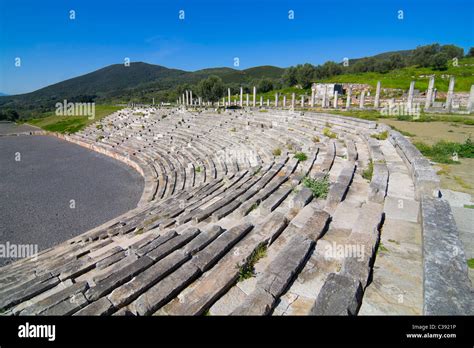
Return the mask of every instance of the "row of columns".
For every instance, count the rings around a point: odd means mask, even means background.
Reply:
[[[433,104],[436,98],[435,78],[431,75],[425,99],[424,109],[429,109]],[[197,97],[197,102],[193,97],[192,91],[187,90],[178,98],[177,103],[181,105],[203,105],[201,97]],[[452,107],[454,94],[455,78],[451,77],[449,83],[445,106],[447,112],[452,111]],[[407,108],[410,109],[414,107],[414,93],[415,81],[411,81],[407,98]],[[378,80],[376,87],[374,102],[374,108],[380,108],[380,102],[381,84]],[[472,85],[470,91],[467,110],[470,113],[474,111],[474,85]],[[350,109],[352,98],[352,87],[350,84],[347,90],[346,109]],[[326,89],[322,99],[321,106],[325,108],[329,106],[330,101]],[[362,91],[359,100],[359,108],[363,109],[365,106],[365,91]],[[313,88],[309,102],[309,107],[315,107],[315,91]],[[333,96],[333,108],[337,109],[339,96],[336,90]],[[253,90],[252,106],[256,108],[257,104],[256,96],[257,90],[254,85]],[[243,87],[240,87],[240,94],[239,103],[240,107],[244,107],[243,91]],[[277,107],[280,103],[280,95],[276,92],[273,106]],[[296,96],[293,92],[290,105],[293,110],[296,106]],[[227,89],[227,105],[231,105],[231,88]],[[250,95],[246,93],[245,106],[250,107]],[[305,97],[301,96],[300,106],[305,107]],[[286,108],[287,104],[286,96],[283,96],[282,106]],[[263,106],[263,96],[260,96],[260,106]],[[270,106],[270,99],[267,99],[267,106]],[[224,97],[223,99],[223,105],[226,105]]]

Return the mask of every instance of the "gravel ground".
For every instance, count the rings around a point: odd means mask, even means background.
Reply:
[[[0,244],[38,244],[38,252],[82,233],[136,207],[142,193],[144,183],[141,175],[126,165],[108,157],[56,138],[47,136],[0,137]],[[0,265],[10,262],[8,258],[0,258]],[[22,156],[20,161],[14,160],[18,152]]]

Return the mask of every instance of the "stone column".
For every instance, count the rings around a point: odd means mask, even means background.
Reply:
[[[279,99],[278,93],[275,93],[275,107],[278,107],[278,101],[279,103],[278,99]]]
[[[200,96],[198,99],[198,105],[201,106],[201,105],[202,100]]]
[[[190,91],[190,105],[193,105],[193,100],[192,91]]]
[[[407,108],[408,110],[412,110],[413,106],[414,90],[415,81],[411,81],[408,93],[407,104]]]
[[[263,96],[261,96],[260,99],[260,107],[263,107]]]
[[[431,107],[433,95],[433,91],[435,79],[434,76],[430,76],[429,80],[428,91],[427,89],[425,104],[424,109],[427,109]]]
[[[243,107],[243,87],[240,87],[240,107]]]
[[[310,104],[311,107],[314,107],[315,91],[313,88],[312,90]]]
[[[335,91],[334,97],[334,101],[333,106],[336,110],[338,107],[338,91]]]
[[[327,85],[324,89],[324,91],[321,105],[323,109],[324,108],[326,107],[327,93]]]
[[[347,93],[346,108],[346,109],[350,109],[351,105],[351,99],[352,87],[353,86],[349,85]]]
[[[472,113],[474,110],[474,85],[471,85],[469,99],[468,98],[467,111],[468,113]]]
[[[295,107],[295,93],[292,93],[292,99],[291,106],[293,110]]]
[[[229,87],[228,90],[228,105],[231,106],[231,91]]]
[[[270,99],[267,99],[267,107],[271,106],[270,105]]]
[[[360,97],[360,106],[359,104],[360,109],[363,109],[364,108],[365,96],[365,91],[362,91]]]
[[[283,98],[283,108],[287,107],[286,106],[286,95],[284,95]]]
[[[186,105],[185,103],[186,106],[189,105],[189,94],[187,90],[185,91],[186,97]]]
[[[222,104],[224,108],[226,105],[225,97],[222,98]]]
[[[253,107],[256,107],[256,88],[254,85],[253,90]]]
[[[302,95],[301,98],[301,106],[303,109],[304,105],[304,95]]]
[[[375,108],[379,108],[380,104],[380,95],[381,85],[380,81],[377,82],[375,98],[374,102],[374,106]]]
[[[437,97],[437,88],[434,88],[433,92],[432,103],[432,105],[435,101]]]
[[[446,109],[449,113],[450,112],[452,108],[452,104],[454,92],[455,77],[454,79],[453,75],[450,79],[449,84],[447,96],[446,101]]]
[[[249,95],[247,92],[246,97],[246,106],[249,107]]]

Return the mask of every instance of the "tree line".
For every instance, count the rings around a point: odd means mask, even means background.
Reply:
[[[436,70],[447,70],[450,59],[468,57],[474,57],[474,47],[471,47],[465,56],[463,48],[452,45],[441,45],[436,43],[430,45],[420,46],[413,50],[389,53],[372,57],[350,60],[346,64],[329,61],[317,66],[307,63],[289,67],[284,72],[280,79],[263,78],[258,80],[253,80],[243,84],[244,93],[252,93],[253,86],[256,86],[259,93],[263,93],[287,87],[299,86],[305,89],[309,88],[314,81],[320,80],[343,74],[372,72],[383,73],[410,66],[421,67],[430,67]],[[215,102],[226,95],[227,88],[231,88],[231,95],[239,94],[241,85],[234,83],[224,84],[221,78],[217,76],[211,76],[202,80],[196,85],[192,86],[188,84],[181,85],[176,88],[176,93],[179,97],[187,90],[192,90],[206,101]]]

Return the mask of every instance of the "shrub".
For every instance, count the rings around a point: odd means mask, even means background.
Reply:
[[[298,159],[299,161],[303,161],[307,160],[308,157],[307,156],[304,152],[299,152],[294,155],[294,158]]]
[[[195,172],[198,173],[200,173],[202,169],[201,168],[200,166],[199,166],[195,168]]]
[[[320,138],[316,136],[315,135],[312,139],[313,142],[315,143],[319,143],[320,142]]]
[[[316,179],[314,179],[309,177],[305,177],[303,180],[303,185],[311,190],[314,197],[319,198],[326,198],[329,190],[329,186],[330,186],[328,177],[327,175],[322,178]]]

